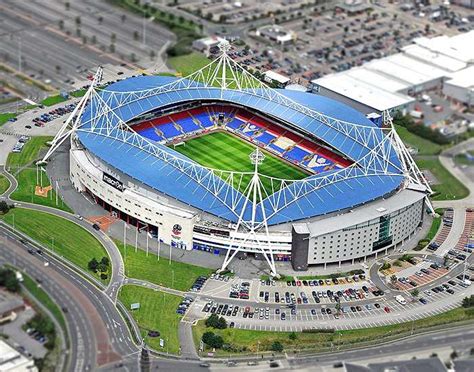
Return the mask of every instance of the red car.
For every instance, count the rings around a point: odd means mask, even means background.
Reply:
[[[386,306],[385,308],[384,306],[384,310],[386,313],[390,313],[390,308]]]
[[[301,284],[301,281],[298,280],[296,283],[297,283],[297,286],[301,286],[302,282]]]

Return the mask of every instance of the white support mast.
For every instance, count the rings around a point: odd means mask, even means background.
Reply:
[[[86,92],[67,119],[54,138],[51,143],[51,146],[48,150],[43,159],[37,162],[38,165],[45,164],[48,159],[56,150],[77,128],[81,118],[83,111],[87,104],[89,99],[94,92],[94,87],[102,81],[103,70],[101,66],[99,66],[89,87]]]
[[[245,221],[244,218],[245,207],[243,208],[236,226],[234,235],[231,240],[223,263],[220,271],[225,270],[229,264],[241,249],[246,242],[255,242],[258,247],[259,251],[265,259],[271,270],[270,275],[277,276],[272,247],[271,246],[269,232],[263,204],[258,202],[263,199],[262,186],[258,171],[258,167],[264,161],[265,156],[257,146],[256,148],[249,156],[251,161],[254,166],[254,173],[248,187],[246,197],[246,202],[252,199],[251,221]],[[246,234],[245,239],[239,241],[235,249],[236,240],[235,238],[240,229],[246,230]],[[263,215],[263,221],[260,221],[257,217],[258,207]],[[262,242],[262,234],[258,233],[264,231],[263,237],[266,241]]]
[[[388,111],[383,111],[383,123],[385,127],[389,128],[390,132],[387,134],[390,138],[393,146],[398,154],[405,176],[407,186],[414,185],[425,189],[428,196],[432,194],[433,192],[427,180],[421,171],[407,148],[396,131],[391,115]],[[431,213],[435,213],[431,202],[427,196],[426,203]]]

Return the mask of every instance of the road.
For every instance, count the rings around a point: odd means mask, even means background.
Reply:
[[[72,339],[71,364],[75,371],[83,371],[88,364],[92,367],[120,360],[122,356],[126,356],[137,352],[137,348],[131,338],[127,325],[115,305],[119,284],[123,279],[123,262],[121,256],[113,242],[105,234],[96,231],[85,221],[79,220],[69,213],[43,206],[25,203],[24,207],[41,211],[53,213],[80,225],[96,237],[103,245],[109,253],[113,270],[109,286],[103,290],[99,288],[79,273],[52,256],[47,259],[50,263],[48,267],[43,266],[44,257],[27,253],[26,248],[17,242],[18,237],[4,227],[0,225],[0,232],[4,238],[0,251],[5,260],[21,268],[27,268],[26,272],[34,277],[40,279],[45,289],[59,305],[68,309],[67,320],[72,322],[70,335]],[[16,181],[10,174],[5,172],[11,184],[5,195],[7,199],[16,187]]]

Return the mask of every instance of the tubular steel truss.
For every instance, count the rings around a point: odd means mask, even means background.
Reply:
[[[229,44],[225,42],[220,45],[221,55],[204,67],[188,76],[173,81],[168,84],[149,89],[121,92],[97,88],[103,70],[99,68],[90,87],[54,139],[51,147],[42,161],[46,161],[71,133],[78,131],[101,136],[136,148],[159,161],[163,161],[198,184],[228,208],[238,221],[236,231],[247,233],[247,239],[237,242],[233,237],[221,269],[226,268],[236,254],[243,249],[245,242],[249,240],[257,242],[270,267],[272,275],[276,273],[268,231],[268,221],[285,208],[319,189],[345,181],[367,176],[384,177],[405,177],[405,186],[416,185],[431,194],[431,189],[395,130],[389,114],[384,112],[384,125],[382,129],[372,126],[348,122],[325,115],[298,103],[266,85],[228,56]],[[140,113],[147,112],[146,106],[152,98],[161,102],[160,96],[165,97],[169,93],[204,90],[212,93],[213,100],[218,92],[221,100],[225,100],[224,95],[230,92],[244,93],[250,97],[256,97],[300,113],[353,140],[365,150],[365,155],[347,167],[300,180],[281,179],[259,174],[257,163],[253,172],[239,172],[208,168],[168,151],[154,142],[136,133],[117,112],[134,102],[142,109]],[[87,104],[89,105],[87,118],[81,117]],[[240,186],[249,179],[251,180],[242,192]],[[265,190],[262,182],[272,185]],[[190,99],[189,95],[182,100]]]

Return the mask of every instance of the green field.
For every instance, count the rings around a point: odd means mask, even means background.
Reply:
[[[175,150],[204,166],[220,170],[244,172],[253,172],[255,166],[250,162],[249,155],[255,150],[254,146],[230,134],[223,132],[217,132],[189,140],[183,145],[175,147]],[[283,179],[294,180],[302,179],[308,176],[305,172],[294,166],[289,164],[265,151],[265,158],[262,164],[259,168],[259,173],[265,175]],[[233,186],[243,192],[251,180],[252,174],[242,176],[242,179],[234,178],[234,182]],[[261,178],[262,183],[268,195],[272,193],[271,181],[266,178]],[[279,186],[274,181],[274,189],[277,190]]]
[[[179,347],[178,328],[180,320],[180,316],[176,314],[176,309],[183,298],[143,287],[129,285],[125,285],[120,290],[119,299],[132,315],[140,328],[142,336],[145,338],[145,342],[154,349],[160,351],[175,354],[179,354]],[[160,337],[152,338],[146,336],[149,330],[160,331]],[[140,308],[137,310],[130,310],[131,303],[140,303]],[[164,348],[160,348],[159,338],[164,338]]]
[[[65,219],[48,213],[20,208],[13,208],[5,215],[0,215],[0,218],[10,225],[14,225],[16,230],[19,230],[58,255],[62,256],[85,271],[88,271],[87,266],[88,262],[94,257],[99,260],[104,256],[108,256],[106,250],[94,236],[80,226],[75,223]]]
[[[8,189],[10,185],[10,183],[8,179],[3,175],[0,174],[0,195],[4,194]]]
[[[439,184],[431,186],[435,193],[432,197],[433,200],[449,200],[462,199],[468,196],[469,190],[442,165],[437,157],[429,157],[425,158],[417,158],[416,162],[420,170],[429,170],[438,180]]]
[[[72,213],[73,212],[63,201],[59,196],[54,189],[50,190],[47,197],[39,196],[35,194],[35,188],[37,184],[37,178],[38,176],[35,168],[25,168],[15,175],[19,185],[11,195],[12,200],[22,201],[47,206],[59,209]],[[50,185],[49,179],[47,177],[46,173],[42,172],[42,186],[45,187]]]
[[[0,126],[4,124],[10,119],[14,118],[18,115],[14,113],[0,113]]]
[[[205,66],[211,62],[205,55],[197,52],[192,53],[187,55],[172,57],[167,60],[167,64],[177,72],[177,73],[182,75],[183,77],[189,75]]]
[[[363,329],[347,330],[330,333],[296,333],[296,339],[292,340],[289,332],[282,332],[247,330],[229,328],[222,330],[206,328],[203,321],[199,321],[197,325],[193,327],[194,344],[198,345],[203,333],[209,331],[222,336],[225,343],[232,345],[234,354],[239,351],[249,352],[264,351],[269,351],[273,342],[278,341],[284,346],[285,350],[300,350],[327,351],[339,346],[341,347],[355,345],[361,346],[365,343],[378,343],[390,338],[399,337],[432,327],[447,324],[454,325],[460,321],[469,321],[474,319],[474,313],[471,309],[457,308],[444,313],[412,322]],[[219,354],[228,354],[228,352],[218,351]]]
[[[46,142],[51,141],[54,137],[45,136],[41,137],[32,137],[25,145],[20,153],[9,153],[7,160],[7,167],[11,169],[12,174],[16,168],[22,167],[31,163],[36,160],[39,160],[40,152],[41,148],[46,148]]]
[[[208,276],[214,270],[171,260],[171,266],[168,260],[162,256],[158,261],[156,251],[156,240],[150,250],[155,252],[155,253],[150,252],[147,258],[146,252],[140,249],[135,252],[135,247],[131,245],[127,244],[127,251],[125,255],[124,243],[114,240],[124,258],[125,268],[125,273],[128,277],[140,279],[166,287],[172,288],[184,291],[188,291],[197,277],[201,275]]]
[[[418,155],[437,155],[442,151],[443,147],[433,142],[409,132],[406,128],[399,125],[395,125],[395,129],[402,140],[407,146],[415,148],[418,150]]]
[[[58,197],[56,202],[56,193],[54,189],[49,191],[47,197],[35,195],[35,186],[40,185],[44,187],[49,186],[50,182],[45,172],[38,172],[34,164],[36,160],[40,160],[41,151],[46,148],[46,142],[52,140],[52,137],[32,137],[26,144],[20,153],[9,153],[7,160],[7,167],[14,176],[18,182],[18,188],[12,193],[11,198],[18,201],[22,201],[42,205],[48,206],[67,211],[72,213],[72,210]]]
[[[41,104],[47,106],[52,106],[65,101],[69,98],[64,98],[63,96],[58,94],[59,95],[51,96],[50,96],[41,101]]]

